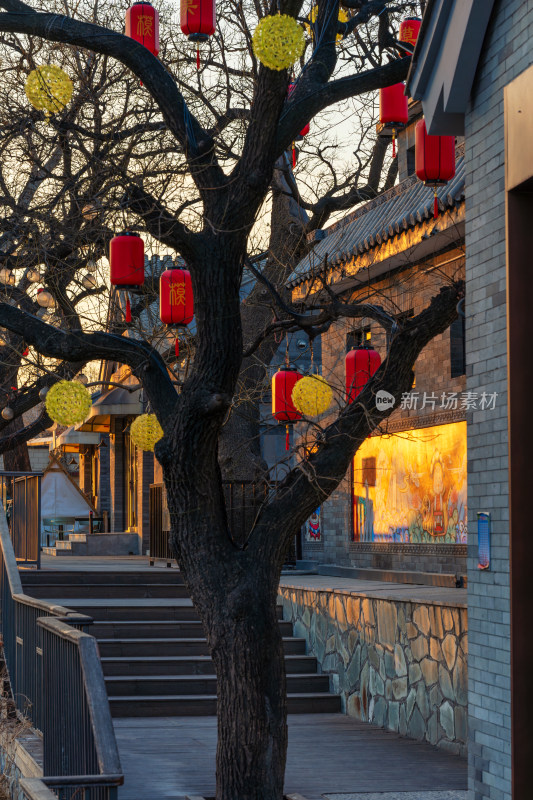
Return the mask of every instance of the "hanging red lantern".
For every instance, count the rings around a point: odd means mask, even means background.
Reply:
[[[398,83],[391,86],[380,89],[380,120],[381,124],[392,128],[393,158],[396,156],[396,130],[405,126],[408,121],[408,100],[404,93],[405,87],[405,83]]]
[[[131,232],[124,232],[114,237],[110,243],[110,280],[111,284],[118,287],[126,292],[126,308],[125,319],[127,323],[131,322],[131,306],[128,291],[137,291],[144,283],[144,242],[138,234]]]
[[[185,269],[167,269],[162,274],[159,280],[159,316],[166,325],[188,325],[194,315],[194,303],[192,291],[191,273]]]
[[[308,123],[300,132],[299,136],[303,138],[304,137],[309,134],[310,130],[310,123]],[[296,85],[295,83],[290,83],[288,89],[288,96],[289,98],[292,93]]]
[[[112,284],[123,289],[135,290],[144,284],[144,241],[138,234],[131,232],[124,232],[114,237],[110,243],[110,280]]]
[[[398,40],[409,44],[414,48],[416,44],[422,20],[416,17],[409,17],[404,19],[400,25]],[[401,53],[405,56],[412,54],[405,50]]]
[[[299,421],[302,415],[293,404],[292,399],[292,392],[295,385],[303,376],[295,369],[288,366],[279,369],[274,375],[272,379],[272,414],[277,421],[286,424],[286,450],[289,450],[289,424]]]
[[[455,136],[428,135],[424,118],[417,122],[415,129],[415,169],[418,178],[426,184],[434,188],[434,218],[438,217],[438,208],[437,187],[445,184],[455,176]]]
[[[157,10],[148,2],[135,2],[126,12],[126,18],[125,35],[142,44],[156,57],[159,52],[159,15]]]
[[[369,347],[359,347],[351,350],[347,353],[345,363],[346,399],[348,403],[352,403],[362,390],[368,381],[375,373],[381,364],[381,359],[378,352]]]
[[[181,0],[180,11],[180,22],[182,32],[187,36],[189,40],[197,44],[197,66],[198,70],[200,66],[200,59],[198,45],[208,40],[210,36],[214,34],[216,27],[216,9],[215,0],[185,0]]]

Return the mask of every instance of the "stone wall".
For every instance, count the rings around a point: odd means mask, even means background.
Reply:
[[[281,586],[284,619],[293,622],[295,636],[306,638],[309,654],[316,656],[321,672],[331,674],[331,689],[341,695],[343,710],[350,715],[419,740],[424,740],[457,754],[466,754],[467,728],[467,613],[465,607],[431,603],[403,602],[355,594],[340,590],[313,590]]]

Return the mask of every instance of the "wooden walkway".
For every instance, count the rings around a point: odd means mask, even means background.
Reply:
[[[342,714],[318,714],[314,715],[292,715],[289,719],[289,748],[285,791],[289,793],[300,793],[310,800],[323,800],[323,794],[381,792],[404,792],[450,790],[467,790],[467,760],[446,753],[432,746],[404,738],[371,725],[361,723]],[[214,796],[215,782],[216,718],[210,717],[132,719],[114,720],[122,765],[125,775],[125,785],[119,790],[119,800],[139,800],[144,797],[153,800],[183,800],[186,794]]]

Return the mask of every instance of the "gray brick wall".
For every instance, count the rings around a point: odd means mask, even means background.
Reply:
[[[376,546],[373,553],[351,541],[352,511],[351,468],[338,488],[321,507],[321,521],[322,539],[321,543],[303,542],[302,552],[303,558],[327,564],[400,570],[402,569],[457,574],[466,574],[465,546],[425,545],[390,546],[385,554],[382,546]],[[399,274],[384,277],[367,288],[355,292],[351,301],[364,300],[377,302],[392,313],[413,311],[415,315],[428,305],[448,277],[462,274],[464,268],[463,241],[457,236],[457,249],[438,254],[428,262],[420,264],[410,262],[411,253],[406,252],[406,268]],[[464,376],[451,378],[450,329],[432,340],[419,356],[415,365],[416,383],[415,390],[422,399],[424,392],[440,396],[442,392],[464,392],[467,384]],[[343,397],[347,333],[355,327],[352,321],[343,319],[336,323],[321,337],[322,355],[322,373],[333,388]],[[401,429],[454,422],[465,417],[452,412],[444,412],[438,422],[434,421],[435,413],[431,409],[403,410],[397,409],[390,418],[390,423]],[[365,320],[372,332],[372,345],[384,359],[386,355],[386,333],[378,324]],[[433,271],[425,268],[440,265],[440,269]]]
[[[532,63],[533,9],[531,3],[520,0],[498,0],[485,41],[466,121],[466,174],[467,384],[469,391],[499,393],[496,411],[474,413],[468,427],[469,478],[468,483],[469,519],[468,598],[469,642],[469,777],[470,800],[511,800],[510,721],[510,649],[508,463],[507,459],[506,330],[505,196],[503,91],[505,86]],[[492,512],[492,570],[487,572],[478,571],[476,513],[479,509]]]

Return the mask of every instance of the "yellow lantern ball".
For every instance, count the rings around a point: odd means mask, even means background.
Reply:
[[[314,25],[317,19],[318,13],[318,6],[314,5],[311,11],[309,19],[310,24],[306,24],[306,29],[309,34],[313,33],[312,32],[312,25]],[[342,7],[339,10],[338,21],[341,23],[345,23],[349,21],[349,17],[346,11]],[[342,34],[337,34],[336,38],[336,42],[339,43],[341,42],[343,37]]]
[[[88,414],[92,404],[91,394],[87,388],[77,381],[70,381],[62,380],[51,387],[46,396],[46,410],[51,419],[62,425],[72,425],[84,421]]]
[[[291,67],[303,53],[305,46],[305,40],[303,29],[293,17],[286,15],[271,15],[261,19],[253,35],[252,41],[254,54],[262,64],[270,69],[279,71]]]
[[[130,433],[134,444],[142,450],[147,451],[153,451],[155,444],[163,437],[163,431],[159,423],[155,414],[142,414],[135,419],[130,428]]]
[[[292,401],[297,410],[304,415],[309,417],[318,416],[326,411],[331,404],[333,397],[332,389],[324,378],[318,375],[312,375],[303,378],[296,383],[292,392]]]
[[[45,111],[46,115],[61,111],[72,98],[73,90],[73,84],[66,72],[56,65],[43,65],[30,72],[25,85],[25,90],[27,98],[36,109]]]

